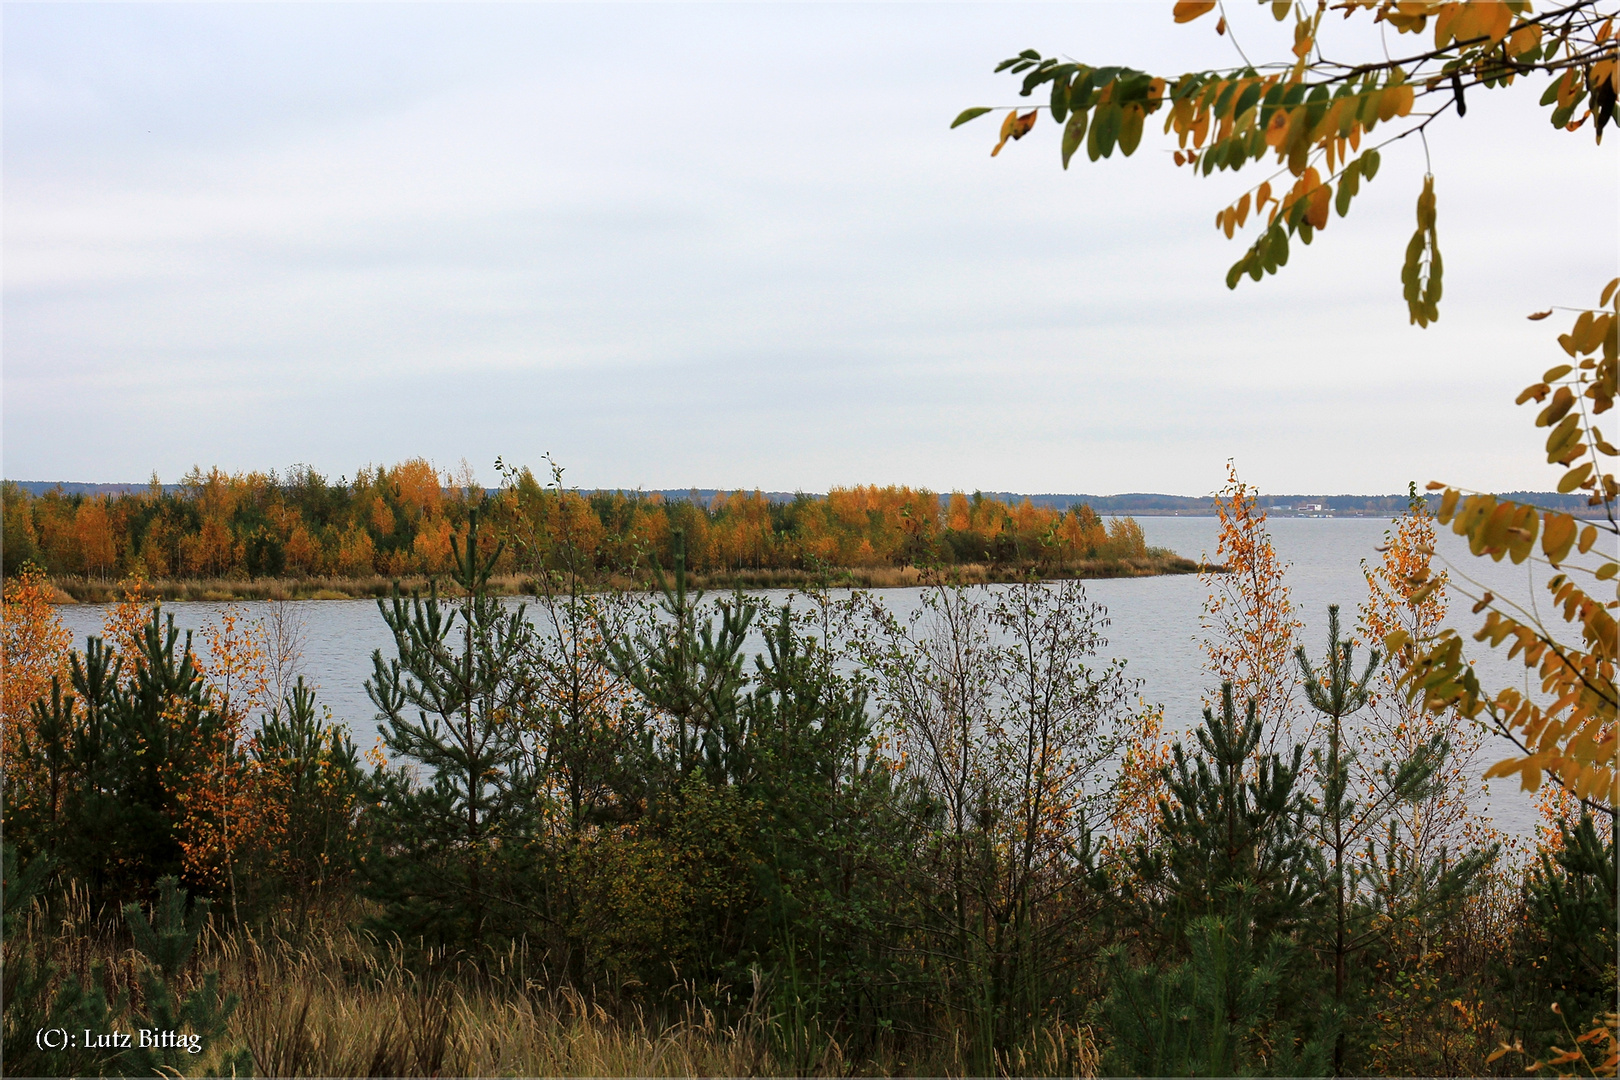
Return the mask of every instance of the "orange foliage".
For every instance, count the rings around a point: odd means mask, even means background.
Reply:
[[[1284,579],[1286,567],[1276,555],[1266,524],[1266,512],[1257,506],[1256,491],[1242,483],[1229,462],[1227,483],[1214,501],[1220,522],[1216,561],[1227,564],[1229,574],[1201,574],[1199,579],[1211,589],[1203,607],[1202,627],[1211,635],[1205,638],[1206,668],[1216,682],[1231,681],[1237,702],[1255,701],[1257,717],[1263,722],[1268,752],[1293,743],[1294,695],[1299,682],[1292,654],[1296,632],[1304,625],[1294,612],[1290,591]]]
[[[1435,775],[1435,792],[1421,802],[1400,804],[1394,812],[1414,853],[1424,859],[1433,858],[1443,846],[1454,850],[1479,848],[1497,838],[1470,810],[1475,759],[1482,743],[1479,729],[1454,710],[1432,712],[1408,699],[1401,686],[1419,656],[1416,645],[1409,643],[1388,656],[1376,674],[1370,695],[1365,744],[1376,752],[1365,757],[1370,768],[1379,757],[1403,761],[1438,735],[1444,737],[1452,750]],[[1413,643],[1439,631],[1447,614],[1446,572],[1431,569],[1436,539],[1435,523],[1414,491],[1409,509],[1387,533],[1378,565],[1362,564],[1370,595],[1360,608],[1361,628],[1371,641],[1382,642],[1402,630]]]
[[[217,517],[205,517],[198,534],[181,538],[179,545],[182,566],[185,572],[196,576],[213,577],[223,576],[241,560],[245,545],[233,541],[231,533],[224,521]]]
[[[293,527],[284,547],[285,562],[288,569],[298,573],[307,574],[319,573],[322,568],[321,549],[305,525],[300,523]]]
[[[414,458],[395,466],[390,475],[390,479],[398,493],[399,502],[410,520],[428,517],[438,513],[442,499],[441,480],[433,466],[424,459]]]
[[[103,639],[116,655],[127,659],[139,655],[145,626],[150,623],[157,601],[150,596],[144,579],[138,576],[130,576],[119,583],[120,600],[108,610],[103,623]],[[121,680],[133,677],[133,668],[126,667],[121,670]]]
[[[1138,844],[1152,847],[1159,818],[1159,800],[1168,796],[1168,786],[1162,771],[1172,762],[1173,754],[1170,740],[1164,735],[1164,712],[1162,706],[1147,707],[1145,703],[1133,717],[1136,725],[1127,738],[1110,812],[1110,827],[1103,848],[1105,858],[1118,858]]]
[[[109,521],[105,497],[97,497],[81,503],[75,516],[74,535],[78,545],[83,571],[86,575],[104,578],[113,570],[116,562],[116,553],[113,532]]]
[[[371,528],[383,536],[392,534],[395,530],[396,525],[394,513],[382,499],[373,499],[369,516]]]
[[[0,620],[0,762],[9,791],[7,797],[14,806],[19,800],[19,737],[31,729],[30,707],[34,701],[50,693],[52,678],[59,678],[66,689],[68,656],[72,646],[72,635],[60,621],[53,601],[54,591],[40,568],[27,563],[21,572],[5,583]]]
[[[139,571],[145,576],[156,578],[168,578],[176,564],[170,553],[177,551],[178,537],[166,521],[157,520],[150,525],[141,543],[139,554]]]
[[[442,518],[431,517],[423,521],[413,544],[413,553],[416,569],[425,574],[438,574],[448,572],[452,564],[451,538],[453,531],[450,523]]]
[[[236,870],[246,847],[268,847],[273,838],[275,815],[268,812],[267,794],[252,758],[242,750],[248,715],[265,705],[271,677],[261,625],[247,620],[240,609],[233,606],[221,611],[219,623],[203,629],[204,650],[195,660],[208,684],[213,703],[224,721],[211,745],[195,747],[195,774],[171,777],[171,790],[182,811],[177,825],[187,876],[198,884],[219,891],[227,891],[235,899],[237,884]]]
[[[368,576],[376,572],[375,561],[376,548],[371,535],[355,524],[341,538],[336,563],[337,572],[348,577]]]

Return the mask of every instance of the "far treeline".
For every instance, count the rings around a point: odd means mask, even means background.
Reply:
[[[155,482],[144,490],[109,494],[52,490],[36,497],[9,480],[4,486],[4,572],[8,577],[33,562],[57,581],[111,582],[135,575],[153,581],[184,579],[381,579],[445,574],[453,568],[452,536],[465,530],[470,509],[480,508],[491,553],[507,535],[540,554],[559,543],[583,552],[598,574],[643,577],[653,564],[672,566],[672,537],[684,536],[687,564],[696,574],[711,575],[973,565],[1085,576],[1195,570],[1195,564],[1146,547],[1140,526],[1129,517],[1105,520],[1085,504],[1059,509],[956,493],[944,499],[923,488],[859,486],[777,501],[757,491],[672,500],[659,493],[581,492],[563,487],[559,470],[544,483],[527,469],[505,472],[507,483],[492,492],[465,476],[459,482],[420,458],[389,467],[362,468],[351,481],[332,482],[312,469],[231,475],[193,470],[176,489]],[[497,559],[496,575],[517,573],[516,548],[509,544]]]

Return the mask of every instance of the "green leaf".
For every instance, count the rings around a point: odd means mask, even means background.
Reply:
[[[1056,67],[1056,61],[1049,59],[1043,61],[1025,77],[1020,96],[1028,97],[1036,86],[1052,78]]]
[[[1062,166],[1067,170],[1071,157],[1085,139],[1087,127],[1087,112],[1082,109],[1072,113],[1065,127],[1062,142]]]
[[[953,129],[989,112],[994,111],[989,107],[974,107],[963,110],[951,124],[949,128]]]
[[[1252,83],[1244,89],[1237,102],[1233,112],[1233,117],[1240,117],[1259,101],[1261,93],[1261,85],[1257,83]]]
[[[1381,162],[1381,158],[1377,150],[1371,148],[1362,154],[1359,160],[1361,164],[1361,173],[1366,180],[1370,181],[1375,177]]]
[[[1135,150],[1140,142],[1143,132],[1145,117],[1145,111],[1141,105],[1133,104],[1121,110],[1122,115],[1118,140],[1118,145],[1123,155],[1129,157]]]
[[[1403,297],[1408,303],[1410,321],[1422,327],[1438,319],[1438,304],[1442,294],[1443,264],[1438,246],[1436,227],[1436,200],[1432,176],[1426,178],[1423,190],[1419,197],[1417,210],[1418,226],[1408,245],[1402,271]]]
[[[1087,139],[1088,157],[1093,161],[1111,156],[1123,119],[1120,107],[1110,102],[1095,109]]]
[[[1063,122],[1069,111],[1069,88],[1070,76],[1077,65],[1067,64],[1054,69],[1050,103],[1052,117],[1055,122]]]
[[[1359,191],[1360,171],[1359,159],[1346,168],[1342,174],[1335,199],[1335,207],[1338,214],[1341,218],[1347,215],[1351,201]]]

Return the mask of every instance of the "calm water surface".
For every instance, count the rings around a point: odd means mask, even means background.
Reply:
[[[1197,723],[1210,679],[1202,670],[1199,619],[1206,592],[1195,575],[1086,582],[1088,595],[1106,606],[1110,619],[1107,656],[1126,658],[1130,675],[1142,681],[1142,697],[1165,706],[1168,727],[1183,731]],[[1313,657],[1325,650],[1328,604],[1339,603],[1347,626],[1354,626],[1356,608],[1368,595],[1361,562],[1375,563],[1389,522],[1378,519],[1278,519],[1269,523],[1278,555],[1291,564],[1286,577],[1306,625],[1304,641]],[[296,602],[307,631],[303,660],[306,678],[319,687],[319,700],[350,725],[361,747],[371,744],[376,732],[375,710],[364,691],[374,649],[390,655],[393,643],[373,600],[323,600]],[[1443,530],[1439,554],[1456,575],[1461,570],[1486,587],[1506,596],[1544,595],[1528,567],[1471,558],[1462,540]],[[1216,518],[1139,517],[1150,546],[1166,547],[1188,557],[1213,556],[1216,542]],[[1515,780],[1493,782],[1482,803],[1501,827],[1515,832],[1529,829],[1533,814]],[[84,603],[59,609],[81,648],[86,634],[100,634],[106,607]],[[1487,686],[1527,683],[1523,667],[1475,649],[1477,666]],[[197,630],[215,620],[221,604],[173,601],[164,606],[182,629]],[[878,591],[877,595],[899,615],[907,615],[920,604],[917,588]],[[1487,763],[1505,755],[1506,743],[1488,742],[1479,758]],[[1452,600],[1459,627],[1469,625],[1468,604]],[[253,615],[261,605],[247,601],[240,605]],[[768,592],[761,597],[779,599],[787,593]]]

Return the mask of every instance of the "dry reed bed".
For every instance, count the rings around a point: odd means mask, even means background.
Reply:
[[[1225,567],[1203,564],[1170,554],[1116,560],[1090,560],[1054,565],[964,564],[938,569],[887,566],[844,568],[815,572],[791,568],[750,569],[689,575],[693,586],[705,589],[850,588],[911,588],[949,579],[971,585],[1025,580],[1032,572],[1045,579],[1138,577],[1223,571]],[[429,579],[420,575],[400,579],[373,576],[361,578],[326,577],[234,579],[164,579],[145,582],[146,594],[168,601],[200,601],[344,599],[382,598],[390,595],[397,581],[402,591],[427,590]],[[52,579],[58,603],[111,603],[122,599],[122,584],[109,579],[63,577]],[[491,580],[492,590],[501,595],[528,596],[537,593],[538,583],[532,575],[505,575]],[[601,588],[640,591],[651,588],[651,578],[611,575],[594,585]],[[440,590],[450,596],[455,590],[441,581]]]
[[[688,986],[679,999],[611,1008],[575,990],[551,988],[542,969],[521,945],[489,954],[481,966],[440,956],[411,965],[402,949],[381,946],[332,917],[321,924],[221,934],[217,919],[210,923],[178,990],[184,995],[209,970],[219,970],[222,988],[241,997],[226,1039],[207,1049],[199,1064],[205,1076],[232,1047],[248,1046],[256,1075],[293,1077],[554,1076],[968,1075],[968,1054],[960,1039],[949,1034],[932,1041],[922,1058],[886,1046],[875,1055],[852,1061],[837,1040],[815,1031],[797,1041],[814,1049],[787,1054],[760,984],[724,1019]],[[108,997],[142,1007],[137,974],[142,964],[116,911],[90,912],[83,890],[74,887],[49,913],[37,903],[7,950],[41,944],[61,974],[85,980],[97,975]],[[1096,1075],[1098,1052],[1088,1029],[1055,1027],[1044,1031],[1027,1046],[997,1058],[1000,1075]]]

